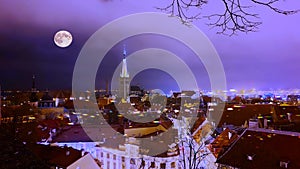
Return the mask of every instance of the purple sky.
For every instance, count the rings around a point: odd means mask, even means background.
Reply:
[[[163,5],[160,0],[92,0],[88,1],[60,0],[29,0],[25,1],[3,0],[0,3],[0,83],[4,89],[30,89],[32,74],[36,74],[38,89],[47,89],[71,88],[72,74],[76,59],[86,40],[103,25],[119,17],[140,12],[158,12],[154,7]],[[283,16],[272,12],[264,8],[255,8],[260,15],[263,22],[260,28],[259,32],[230,37],[216,34],[217,30],[206,26],[207,20],[199,20],[194,23],[207,35],[217,50],[223,63],[227,79],[228,88],[247,89],[253,88],[262,89],[272,88],[277,89],[300,88],[298,77],[300,58],[300,14],[289,16]],[[121,52],[123,43],[127,44],[129,53],[148,47],[159,47],[173,51],[182,57],[193,70],[198,78],[199,87],[203,89],[209,89],[209,83],[206,72],[201,63],[193,64],[192,53],[181,53],[185,47],[176,48],[171,47],[178,42],[172,42],[172,46],[167,43],[172,40],[162,37],[145,35],[145,36],[131,38],[114,47],[108,54],[98,72],[97,86],[102,87],[105,80],[110,78],[113,69],[122,59]],[[157,71],[145,71],[144,76],[140,75],[136,77],[133,83],[149,88],[156,88],[160,85],[167,90],[176,89],[176,85],[171,85],[174,81],[164,73]],[[53,35],[60,29],[70,30],[74,38],[72,45],[65,49],[57,48],[53,42]],[[222,7],[212,0],[203,10],[203,14],[210,14],[216,11],[222,11]],[[279,4],[288,9],[300,8],[300,1],[292,0]],[[157,39],[161,43],[154,43]],[[151,39],[142,43],[146,39]]]

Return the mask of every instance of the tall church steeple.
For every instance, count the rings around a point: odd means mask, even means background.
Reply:
[[[127,68],[127,64],[126,57],[127,53],[125,45],[124,46],[123,52],[122,69],[120,74],[120,78],[119,93],[119,97],[126,100],[129,95],[129,87],[130,83],[129,85],[130,80],[129,75]]]
[[[122,78],[126,77],[129,78],[129,76],[127,68],[127,64],[126,57],[127,53],[125,45],[124,44],[123,55],[122,66],[122,70],[120,76]]]

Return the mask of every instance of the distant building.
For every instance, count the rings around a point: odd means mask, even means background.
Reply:
[[[44,94],[40,100],[39,102],[38,100],[38,107],[41,108],[49,108],[56,107],[55,104],[55,102],[52,96],[49,95],[49,91],[47,89]]]
[[[148,168],[155,169],[153,168],[168,169],[178,169],[180,165],[178,148],[173,144],[163,152],[153,157],[148,155],[143,155],[149,151],[153,151],[146,148],[149,146],[158,150],[164,149],[163,145],[167,143],[161,143],[154,140],[150,140],[146,143],[142,143],[134,137],[125,137],[116,133],[111,131],[112,129],[104,126],[100,128],[96,127],[87,127],[86,126],[84,130],[81,126],[69,126],[69,129],[56,137],[52,141],[52,146],[65,146],[71,147],[78,150],[82,150],[91,154],[95,158],[99,160],[103,169],[125,169]],[[132,130],[135,130],[134,126]],[[89,135],[85,134],[89,132]]]
[[[144,95],[144,91],[138,86],[136,85],[132,85],[134,86],[130,86],[130,95],[132,95],[142,97]]]
[[[98,160],[99,159],[103,165],[103,169],[128,169],[145,168],[154,169],[158,168],[163,169],[178,169],[180,165],[178,152],[177,154],[171,151],[166,152],[153,157],[154,156],[140,155],[141,148],[135,142],[135,138],[129,138],[126,142],[118,144],[114,147],[110,144],[105,144],[97,149]]]

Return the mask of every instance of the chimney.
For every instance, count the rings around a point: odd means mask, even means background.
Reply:
[[[81,151],[81,156],[84,156],[85,154],[85,153],[84,149],[79,150]]]
[[[228,135],[229,141],[231,139],[232,135],[232,134],[229,130]]]

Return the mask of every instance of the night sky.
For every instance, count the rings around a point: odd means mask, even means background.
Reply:
[[[0,83],[3,89],[31,89],[31,77],[34,73],[37,78],[37,86],[40,90],[71,89],[73,69],[78,55],[83,45],[94,32],[110,21],[126,15],[141,12],[160,12],[153,7],[163,7],[166,3],[162,4],[161,0],[95,0],[86,1],[60,0],[29,0],[25,1],[7,0],[1,0],[0,5]],[[255,88],[260,89],[279,89],[300,88],[298,73],[300,72],[300,14],[285,16],[272,12],[265,8],[255,8],[264,24],[260,26],[259,32],[246,34],[241,33],[237,36],[230,37],[216,34],[217,30],[208,28],[206,20],[195,21],[194,24],[202,30],[213,43],[224,65],[228,88],[245,89]],[[206,71],[201,63],[195,63],[193,54],[183,45],[170,38],[153,35],[141,35],[124,40],[115,46],[105,57],[99,68],[96,84],[97,88],[104,88],[105,81],[110,79],[116,66],[121,62],[123,43],[127,46],[128,54],[145,48],[156,47],[172,51],[182,58],[192,69],[197,78],[200,88],[209,90],[210,86]],[[156,70],[148,70],[135,77],[132,83],[147,89],[152,88],[161,88],[166,91],[173,90],[178,90],[174,80],[166,73]],[[67,48],[58,48],[53,41],[54,34],[60,29],[70,30],[74,39],[71,45]],[[222,12],[222,7],[210,0],[209,3],[203,10],[203,14],[210,14],[218,11]],[[279,4],[286,9],[300,9],[300,1],[292,0]]]

